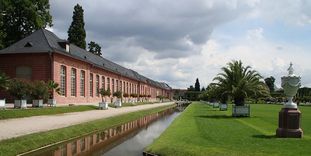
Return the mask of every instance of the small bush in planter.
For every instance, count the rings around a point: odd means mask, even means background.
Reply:
[[[99,109],[108,109],[108,103],[106,101],[106,96],[110,96],[111,94],[109,87],[106,91],[104,88],[101,88],[99,91],[100,94],[102,98],[102,102],[99,103]]]
[[[106,89],[102,88],[100,90],[100,94],[102,98],[102,102],[106,102],[105,96],[106,98],[106,96],[110,96],[111,94],[111,93],[110,89],[104,90]]]
[[[128,93],[124,93],[123,96],[126,100],[129,96],[129,94]]]
[[[118,98],[122,98],[122,92],[120,91],[116,91],[118,92],[114,92],[113,95],[113,96]]]
[[[34,81],[31,85],[31,95],[33,99],[33,107],[42,107],[43,105],[43,100],[46,100],[49,96],[49,89],[47,84],[43,81]]]
[[[53,97],[54,92],[57,92],[55,93],[60,94],[60,91],[59,84],[55,82],[52,80],[51,80],[47,82],[48,91],[49,95],[48,104],[51,106],[56,106],[56,101]]]
[[[115,106],[117,107],[121,107],[122,105],[121,100],[122,96],[122,92],[120,91],[116,91],[118,92],[113,93],[113,96],[118,98],[117,99],[115,102]]]
[[[26,108],[27,106],[27,102],[26,97],[30,95],[31,90],[30,89],[30,85],[28,81],[21,80],[17,79],[12,79],[9,84],[9,88],[8,90],[11,96],[13,96],[15,99],[14,104],[14,108]]]

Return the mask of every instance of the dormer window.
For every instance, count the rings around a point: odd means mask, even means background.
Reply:
[[[69,52],[70,50],[69,42],[65,41],[61,42],[58,42],[61,48],[65,49],[66,52]]]
[[[23,46],[26,47],[32,47],[33,45],[33,43],[32,42],[28,42]]]

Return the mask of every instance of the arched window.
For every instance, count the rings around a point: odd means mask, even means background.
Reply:
[[[27,80],[31,80],[32,76],[32,68],[27,66],[18,66],[16,69],[16,78],[27,79]]]

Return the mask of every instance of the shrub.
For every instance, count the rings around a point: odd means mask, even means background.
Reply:
[[[103,103],[104,102],[104,98],[102,97],[110,96],[111,94],[111,92],[109,88],[106,90],[103,88],[102,87],[99,91],[100,94],[102,98]]]
[[[138,94],[133,93],[129,95],[132,97],[138,97]]]
[[[25,99],[29,94],[30,96],[31,91],[29,82],[27,81],[16,79],[14,79],[10,81],[9,85],[8,90],[11,96],[12,96],[17,99]]]
[[[32,98],[35,99],[44,99],[44,100],[48,98],[49,96],[49,89],[47,84],[43,81],[34,81],[34,82],[30,84],[31,94]]]
[[[0,72],[0,90],[7,90],[8,88],[9,81],[10,81],[8,76],[6,76],[6,74],[2,72]]]
[[[129,97],[129,94],[125,93],[124,92],[123,97]]]
[[[117,91],[113,93],[113,96],[119,98],[123,97],[122,96],[122,92],[121,91]]]

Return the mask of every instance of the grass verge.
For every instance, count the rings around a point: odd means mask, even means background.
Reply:
[[[97,120],[64,128],[38,133],[28,135],[11,139],[0,141],[0,156],[9,156],[14,155],[25,152],[50,144],[75,137],[84,135],[97,130],[102,130],[131,121],[137,119],[146,115],[155,113],[166,109],[173,106],[172,105],[168,106],[163,106],[146,110],[139,111],[121,115],[113,117]]]
[[[155,153],[163,156],[170,155],[186,156],[227,155],[251,155],[255,156],[260,155],[280,155],[284,156],[299,155],[310,155],[311,133],[311,108],[302,106],[299,108],[302,113],[302,128],[304,132],[304,136],[302,139],[288,138],[275,138],[275,131],[278,125],[278,113],[282,106],[277,105],[257,104],[251,105],[251,117],[247,118],[231,118],[231,105],[228,111],[220,111],[205,104],[195,102],[187,108],[153,144],[146,148],[147,152]]]
[[[89,105],[83,105],[79,106],[74,106],[56,107],[46,107],[40,108],[22,109],[14,109],[0,110],[0,120],[14,118],[18,118],[34,116],[45,115],[52,115],[65,113],[74,112],[80,112],[85,111],[94,110],[98,108],[97,106]]]

